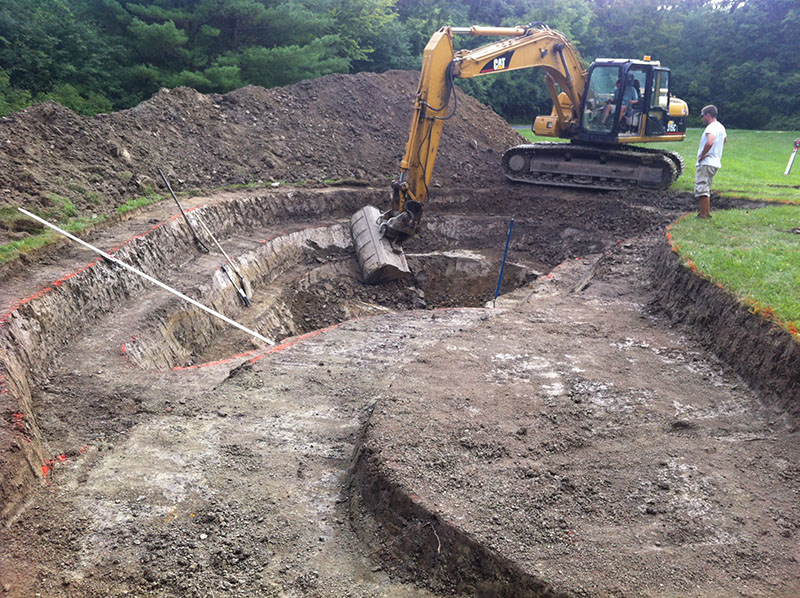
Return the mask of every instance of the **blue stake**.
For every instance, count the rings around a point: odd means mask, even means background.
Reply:
[[[499,294],[506,260],[509,247],[510,240],[513,228],[514,219],[512,216],[509,226],[506,244],[499,277],[495,294],[493,300],[493,307],[495,307],[495,301]]]

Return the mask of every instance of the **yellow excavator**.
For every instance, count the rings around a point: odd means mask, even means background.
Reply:
[[[646,56],[642,59],[597,59],[586,69],[578,51],[564,35],[540,22],[518,27],[443,27],[434,34],[426,46],[410,131],[398,179],[392,183],[392,209],[382,213],[370,205],[356,213],[351,220],[351,231],[366,283],[376,283],[406,276],[409,272],[400,245],[416,234],[429,188],[444,123],[457,109],[453,79],[494,74],[518,69],[539,67],[545,70],[545,80],[554,104],[551,114],[536,117],[533,128],[536,135],[565,138],[571,142],[542,142],[515,146],[504,153],[501,164],[507,179],[526,183],[609,190],[632,188],[665,189],[679,177],[684,163],[678,153],[631,145],[635,143],[685,140],[688,104],[670,94],[670,70]],[[504,39],[470,50],[453,51],[454,35],[493,36]]]

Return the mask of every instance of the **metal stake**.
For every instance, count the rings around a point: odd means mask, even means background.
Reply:
[[[231,268],[237,275],[239,279],[239,285],[237,285],[226,269],[225,272],[231,282],[236,289],[242,299],[245,306],[249,307],[251,303],[250,299],[247,295],[245,288],[244,277],[238,268],[222,247],[198,214],[194,214],[197,220],[206,233],[211,239],[227,261]]]
[[[514,216],[510,221],[505,248],[498,281],[496,291],[494,295],[493,302],[493,309],[495,306],[496,298],[498,297],[500,290],[502,280],[508,251],[514,222]]]
[[[172,189],[170,184],[163,170],[159,168],[159,172],[172,197],[178,206],[183,217],[193,236],[195,244],[199,251],[205,253],[209,253],[209,249],[198,236],[189,218]]]

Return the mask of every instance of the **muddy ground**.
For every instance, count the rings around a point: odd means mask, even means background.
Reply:
[[[389,178],[404,141],[405,115],[375,121],[347,108],[365,97],[378,115],[408,101],[415,77],[399,73],[331,78],[273,91],[249,89],[218,97],[173,90],[125,113],[83,120],[53,108],[59,133],[34,109],[0,123],[21,131],[13,156],[42,174],[9,185],[12,198],[42,198],[50,172],[86,172],[78,147],[66,154],[41,139],[88,131],[86,147],[113,121],[130,154],[179,161],[189,184],[234,182],[229,171],[211,166],[237,163],[235,118],[214,119],[220,107],[270,107],[252,118],[274,121],[302,140],[307,115],[339,115],[313,122],[347,123],[364,137],[314,170],[296,172],[315,184],[214,193],[184,199],[209,223],[252,283],[255,306],[245,309],[219,271],[219,253],[198,254],[173,206],[164,202],[90,236],[98,244],[276,341],[271,348],[232,331],[72,245],[36,256],[5,272],[0,296],[3,400],[0,588],[8,596],[796,596],[800,591],[797,536],[800,520],[796,411],[786,385],[758,386],[741,356],[724,362],[706,349],[716,314],[736,309],[723,298],[695,300],[704,318],[680,317],[678,296],[662,302],[670,265],[663,262],[664,226],[695,206],[687,195],[577,192],[507,185],[491,168],[503,145],[517,137],[489,111],[464,99],[464,117],[444,142],[437,192],[426,213],[424,232],[407,245],[416,277],[376,289],[360,283],[346,229],[347,216],[362,204],[385,202],[385,187],[367,184],[371,176]],[[141,124],[148,116],[209,149],[165,154]],[[495,308],[484,306],[492,297],[510,214],[516,215],[508,279]],[[97,191],[122,200],[129,188],[104,177]],[[753,338],[749,354],[768,362],[772,344]],[[359,186],[325,187],[327,177],[358,177]],[[308,140],[308,160],[317,158],[317,137]],[[305,167],[301,158],[274,179]],[[245,161],[244,183],[256,177]],[[357,153],[364,144],[374,162]]]

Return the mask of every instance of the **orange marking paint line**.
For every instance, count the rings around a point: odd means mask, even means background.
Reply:
[[[772,308],[762,308],[756,301],[748,297],[740,300],[752,313],[757,314],[766,320],[773,322],[794,336],[800,337],[800,332],[793,323],[784,321],[776,316]],[[691,259],[679,253],[680,245],[675,243],[671,236],[671,226],[689,217],[688,213],[681,216],[674,222],[666,227],[666,238],[672,251],[679,255],[681,259],[692,272],[695,275],[715,285],[727,293],[727,289],[720,282],[716,282],[707,274],[701,271]]]
[[[42,476],[46,478],[49,473],[54,470],[55,466],[61,463],[65,463],[68,461],[68,457],[64,452],[52,458],[47,460],[42,463],[41,468]],[[88,447],[88,445],[86,445],[79,450],[82,455]]]
[[[16,413],[12,413],[12,423],[17,429],[25,431],[24,422],[25,414],[18,412],[14,412]]]
[[[17,429],[17,434],[22,438],[24,442],[29,443],[32,441],[27,432],[27,429],[24,422],[25,416],[22,412],[15,412],[10,415],[12,415],[12,426]]]
[[[263,358],[265,355],[284,350],[303,340],[310,338],[324,332],[332,330],[342,325],[357,321],[361,318],[355,318],[328,327],[309,332],[290,340],[285,341],[278,345],[271,347],[250,360],[249,363],[253,363]],[[184,371],[224,364],[235,360],[239,358],[246,357],[262,350],[257,349],[235,355],[229,358],[190,366],[176,366],[171,369],[174,371]]]
[[[93,267],[98,263],[102,261],[101,257],[73,272],[53,282],[51,287],[47,287],[32,295],[15,303],[9,311],[0,316],[0,326],[7,322],[11,317],[13,313],[26,304],[45,295],[47,293],[53,290],[53,287],[60,287],[64,282]],[[165,221],[151,227],[147,233],[135,235],[109,251],[109,253],[115,253],[124,246],[132,241],[143,237],[150,232],[163,225]],[[206,206],[199,206],[191,210],[198,209]],[[175,219],[179,214],[174,216],[170,220]]]

